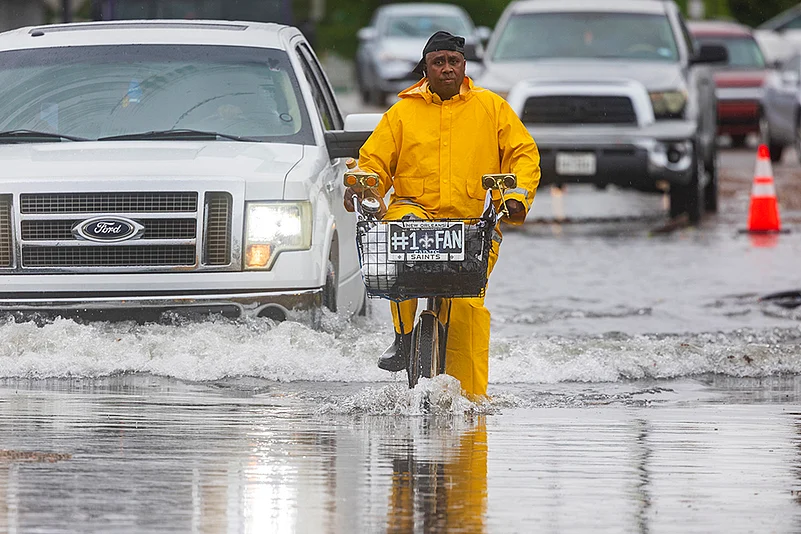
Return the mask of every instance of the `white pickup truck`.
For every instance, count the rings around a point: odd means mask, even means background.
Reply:
[[[342,208],[344,157],[356,152],[367,132],[346,132],[336,99],[313,51],[297,29],[274,24],[186,21],[140,21],[59,25],[24,28],[0,34],[0,312],[109,318],[119,314],[157,319],[166,313],[219,313],[231,317],[264,316],[276,319],[318,317],[322,306],[353,315],[364,308],[365,296],[354,240],[354,217]]]

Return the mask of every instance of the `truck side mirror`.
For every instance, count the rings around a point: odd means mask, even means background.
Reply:
[[[377,36],[377,32],[375,28],[371,27],[365,27],[357,30],[357,38],[361,41],[369,41],[373,40]]]
[[[703,44],[694,58],[691,59],[691,64],[723,64],[728,63],[729,58],[727,48],[721,44]]]

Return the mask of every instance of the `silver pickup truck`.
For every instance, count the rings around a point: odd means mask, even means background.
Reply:
[[[686,213],[692,223],[698,223],[705,211],[716,211],[718,200],[715,85],[707,64],[726,61],[728,55],[722,46],[710,45],[696,50],[681,15],[673,0],[610,0],[606,2],[588,2],[584,0],[520,0],[509,5],[499,20],[485,54],[486,69],[477,84],[504,95],[529,129],[541,151],[543,184],[593,183],[602,188],[608,184],[649,192],[670,191],[671,217]]]

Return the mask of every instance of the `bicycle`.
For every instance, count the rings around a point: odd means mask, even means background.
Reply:
[[[409,219],[385,221],[376,216],[382,210],[382,202],[374,195],[380,181],[376,173],[346,172],[344,178],[345,187],[357,187],[373,196],[365,195],[361,200],[354,194],[352,200],[357,216],[357,245],[362,274],[369,298],[382,298],[398,303],[408,299],[425,298],[428,304],[419,315],[413,330],[407,373],[409,387],[414,388],[421,377],[430,378],[444,373],[450,311],[449,306],[444,322],[440,319],[444,298],[483,297],[487,283],[489,255],[495,227],[502,218],[509,215],[503,192],[517,186],[516,176],[510,173],[482,175],[481,181],[486,192],[484,213],[480,217],[465,219]],[[496,210],[491,191],[499,191],[501,210]]]

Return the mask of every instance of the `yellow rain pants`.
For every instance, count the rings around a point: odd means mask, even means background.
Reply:
[[[485,396],[488,382],[488,370],[490,327],[490,312],[484,305],[484,296],[474,298],[464,298],[444,299],[440,312],[440,319],[443,323],[449,321],[446,357],[446,374],[458,379],[464,392],[469,397],[474,398]],[[410,333],[414,326],[418,304],[418,299],[411,299],[398,303],[390,303],[396,333],[401,331],[401,321],[403,325],[403,333]],[[400,220],[406,215],[412,215],[421,219],[432,219],[431,215],[418,206],[399,203],[390,204],[384,220]],[[488,277],[498,257],[499,245],[498,240],[493,239],[489,258]]]

